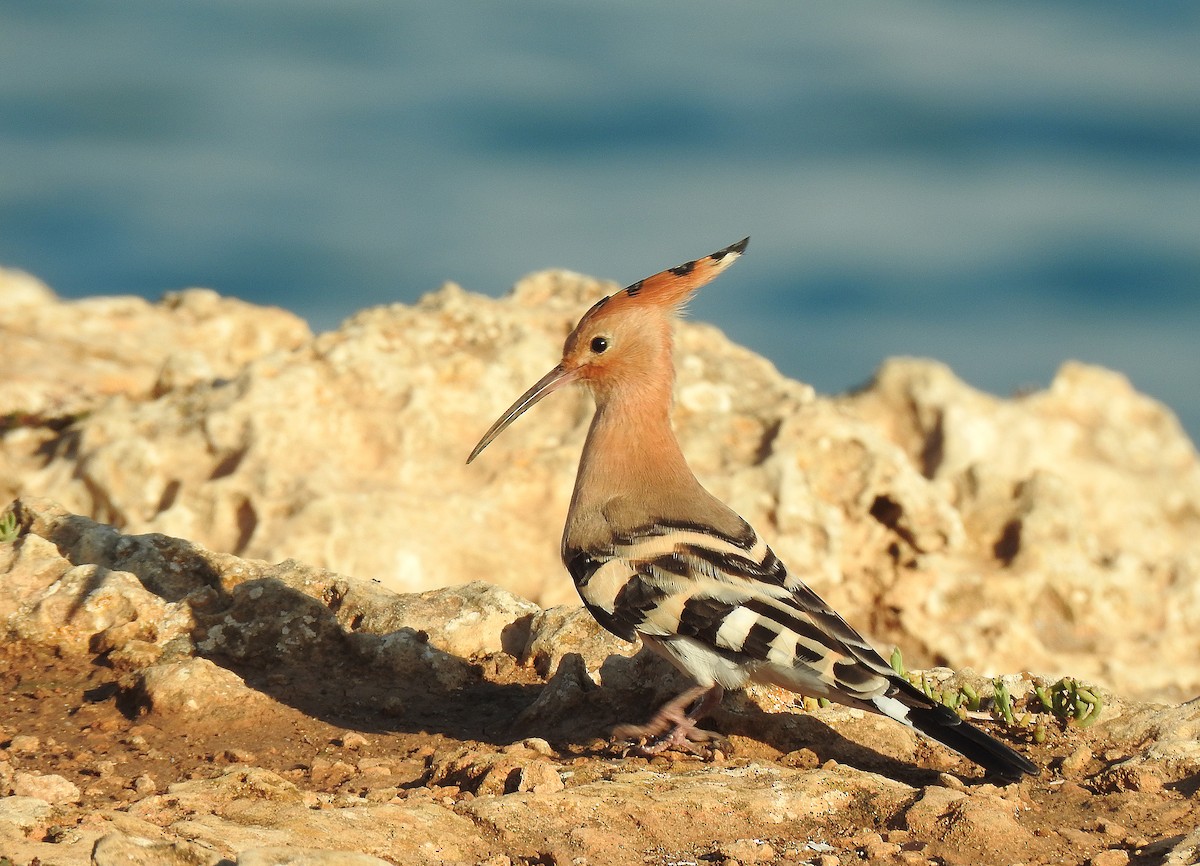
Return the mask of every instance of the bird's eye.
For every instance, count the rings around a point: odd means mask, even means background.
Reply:
[[[609,346],[609,342],[607,338],[599,336],[591,340],[590,347],[593,353],[599,354],[605,352]]]

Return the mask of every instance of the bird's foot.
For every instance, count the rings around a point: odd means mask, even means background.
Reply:
[[[667,704],[645,725],[620,725],[613,730],[614,739],[632,743],[625,753],[649,757],[673,750],[681,751],[710,758],[715,742],[724,741],[720,734],[697,727],[697,723],[719,702],[723,691],[720,686],[693,688]],[[685,713],[684,708],[696,701],[691,711]]]
[[[686,720],[667,731],[649,731],[650,725],[642,726],[624,725],[614,729],[614,737],[630,743],[624,753],[648,758],[670,751],[678,751],[708,759],[712,758],[719,745],[726,743],[723,736],[716,732],[699,728],[692,722]]]

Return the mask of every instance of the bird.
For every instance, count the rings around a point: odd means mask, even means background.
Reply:
[[[673,390],[672,323],[697,290],[723,272],[747,250],[748,237],[721,250],[643,279],[593,304],[566,338],[560,362],[527,390],[489,428],[469,455],[468,465],[515,420],[549,394],[571,385],[583,385],[594,397],[595,409],[582,452],[561,543],[561,557],[585,607],[603,628],[628,641],[637,638],[688,676],[695,684],[662,707],[646,725],[622,725],[612,732],[619,738],[643,742],[643,755],[674,749],[690,750],[714,736],[697,725],[719,706],[725,692],[757,681],[889,717],[934,739],[1008,782],[1039,772],[1029,759],[933,700],[895,671],[866,639],[785,566],[748,522],[704,488],[688,465],[671,424]]]

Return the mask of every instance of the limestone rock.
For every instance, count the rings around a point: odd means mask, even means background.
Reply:
[[[560,850],[564,863],[580,857],[586,861],[618,865],[643,863],[646,850],[681,851],[719,839],[773,838],[792,834],[800,826],[809,835],[869,811],[883,820],[896,813],[913,794],[908,785],[836,769],[802,773],[756,764],[739,768],[705,768],[674,774],[647,771],[621,772],[606,780],[579,785],[557,794],[514,793],[507,796],[478,798],[466,804],[462,810],[504,843],[529,851]],[[635,802],[637,808],[612,808],[612,804]],[[700,821],[688,820],[688,816],[704,816]]]
[[[1200,551],[1196,543],[1200,504],[1200,461],[1175,417],[1160,403],[1137,393],[1119,373],[1067,362],[1047,389],[1005,401],[973,390],[938,363],[898,358],[885,364],[869,387],[840,401],[848,409],[886,432],[959,515],[966,532],[964,545],[951,556],[926,557],[897,572],[883,599],[899,616],[898,634],[917,636],[928,652],[962,666],[1022,668],[1048,673],[1070,670],[1141,696],[1191,697],[1200,687],[1195,659],[1200,657],[1200,634],[1181,623],[1200,612]],[[1172,659],[1165,664],[1140,665],[1147,658]]]
[[[499,752],[479,752],[469,749],[461,749],[447,755],[439,756],[432,768],[428,784],[442,786],[454,785],[458,789],[472,793],[497,795],[518,792],[533,791],[544,794],[562,791],[564,787],[557,766],[544,758],[540,752],[522,744],[514,744]]]
[[[505,650],[515,657],[527,640],[528,622],[542,613],[540,607],[502,588],[483,581],[476,581],[462,586],[453,586],[405,596],[389,604],[372,607],[358,622],[358,628],[375,633],[387,633],[402,627],[425,632],[441,651],[466,658]]]
[[[937,787],[927,788],[921,798],[906,811],[904,821],[907,828],[925,838],[936,840],[935,851],[952,862],[977,862],[981,859],[994,859],[1019,850],[1025,858],[1046,847],[1017,821],[1016,814],[1021,807],[1020,802],[1005,798],[984,786],[969,793]]]
[[[1173,846],[1164,859],[1165,866],[1190,866],[1200,861],[1200,828],[1197,828]]]
[[[195,694],[203,694],[236,713],[241,685],[234,675],[199,660],[177,661],[168,656],[215,655],[234,660],[278,658],[292,664],[350,652],[405,679],[430,676],[444,688],[459,688],[478,677],[468,658],[507,650],[516,657],[529,639],[529,622],[542,611],[534,604],[484,582],[400,597],[369,581],[341,576],[289,560],[275,565],[218,554],[181,540],[155,534],[132,537],[68,512],[52,502],[30,498],[15,503],[24,531],[0,562],[8,570],[0,584],[0,614],[11,635],[47,645],[110,652],[112,660],[142,670],[139,700],[158,711],[196,711]]]
[[[157,841],[113,832],[97,840],[92,852],[92,866],[218,866],[223,860],[217,853],[183,841]]]
[[[296,863],[317,866],[336,863],[348,840],[353,840],[356,853],[345,861],[352,866],[367,866],[364,851],[386,852],[389,860],[420,866],[481,859],[487,848],[469,820],[447,808],[430,803],[373,805],[360,800],[351,805],[313,809],[293,784],[263,769],[233,768],[220,777],[171,785],[167,794],[145,798],[129,809],[132,815],[183,834],[193,842],[223,853],[231,860],[246,855],[251,863],[273,862],[277,850],[293,847],[327,852]]]
[[[53,805],[78,802],[82,794],[77,786],[62,776],[55,774],[25,773],[19,772],[15,774],[12,787],[15,796],[35,798]]]
[[[569,653],[563,657],[534,702],[524,709],[517,718],[514,726],[530,731],[545,725],[560,725],[564,719],[580,712],[588,700],[592,699],[597,686],[587,670],[582,656],[576,653]]]
[[[1151,762],[1175,767],[1177,771],[1200,772],[1200,697],[1179,705],[1170,707],[1147,705],[1132,709],[1127,708],[1103,721],[1101,729],[1115,738],[1139,744],[1138,752],[1133,759],[1133,763]]]
[[[0,311],[0,333],[4,333],[5,375],[0,385],[0,417],[13,415],[50,421],[91,410],[109,396],[122,395],[136,399],[149,396],[161,378],[163,388],[182,388],[203,380],[230,377],[248,361],[274,351],[294,348],[312,336],[301,318],[280,309],[259,307],[200,288],[166,293],[161,301],[153,304],[136,297],[99,297],[60,302],[46,285],[23,272],[0,269],[0,293],[5,299]]]
[[[416,682],[425,685],[433,683],[443,690],[455,691],[478,679],[477,669],[455,655],[442,651],[422,632],[403,628],[381,636],[361,636],[356,643],[359,654],[377,667],[389,671],[397,682]]]
[[[260,707],[256,706],[267,700],[263,694],[248,687],[243,680],[234,673],[202,657],[153,665],[141,672],[138,682],[139,700],[149,713],[184,718],[201,714],[208,718],[223,718],[231,721],[241,718],[254,716]]]
[[[22,492],[52,496],[69,508],[136,533],[161,532],[248,557],[270,559],[288,556],[383,582],[397,590],[425,589],[483,578],[541,602],[574,599],[573,589],[558,563],[555,545],[588,412],[584,395],[571,394],[547,404],[539,439],[510,439],[486,461],[466,468],[465,455],[494,414],[553,363],[556,346],[581,308],[612,286],[576,277],[545,275],[524,281],[509,301],[490,301],[449,286],[412,308],[395,306],[367,311],[290,352],[252,360],[235,376],[166,390],[155,400],[100,406],[45,449],[55,454],[47,465],[13,482]],[[689,330],[680,336],[699,356],[688,364],[680,419],[691,435],[719,432],[723,444],[738,450],[736,461],[716,447],[697,458],[717,471],[754,458],[772,420],[752,417],[810,399],[811,391],[774,375],[769,364],[730,344],[709,327],[701,346]],[[512,461],[513,448],[528,471],[503,474],[503,483],[483,492]],[[559,444],[547,454],[546,435]]]
[[[1192,856],[1190,784],[1197,772],[1197,702],[1168,707],[1130,703],[1104,692],[1105,715],[1090,729],[1049,723],[1043,745],[1028,730],[1003,733],[1037,760],[1043,776],[1000,788],[981,782],[966,763],[888,719],[842,707],[807,709],[790,693],[760,686],[728,697],[711,722],[729,742],[710,762],[674,755],[641,759],[597,740],[616,722],[641,721],[685,684],[659,656],[612,638],[572,608],[542,610],[505,590],[481,582],[404,596],[364,579],[292,562],[248,561],[158,534],[130,535],[30,497],[15,503],[21,531],[0,562],[0,585],[11,584],[0,674],[16,686],[9,695],[13,716],[0,718],[0,795],[0,841],[13,862],[176,864],[448,864],[715,862],[1049,863]],[[928,677],[936,687],[981,678],[935,669]],[[1029,690],[1029,676],[1008,677],[1014,696]],[[403,712],[391,713],[380,698],[400,694]]]
[[[545,677],[558,670],[564,657],[571,653],[577,655],[588,670],[599,676],[600,668],[611,655],[632,655],[637,645],[616,637],[602,628],[585,608],[575,605],[563,605],[540,611],[530,621],[527,641],[517,654],[522,662],[533,665]]]
[[[614,286],[563,271],[526,277],[506,299],[492,301],[449,284],[416,304],[371,308],[316,338],[290,328],[287,316],[190,291],[156,306],[130,301],[60,303],[28,278],[15,276],[14,320],[57,323],[28,345],[90,373],[37,373],[87,396],[87,413],[9,421],[0,444],[0,490],[53,497],[67,508],[122,530],[67,558],[133,574],[171,603],[218,586],[222,554],[249,561],[297,559],[392,590],[419,591],[483,580],[544,606],[578,601],[556,551],[590,407],[583,393],[555,394],[467,468],[464,456],[499,412],[556,361],[558,345],[584,308]],[[1068,362],[1046,389],[1004,400],[972,389],[935,361],[889,360],[861,392],[825,399],[703,324],[682,323],[677,331],[676,425],[686,454],[704,483],[757,526],[786,564],[884,649],[901,644],[911,664],[1074,674],[1140,697],[1180,700],[1200,692],[1200,459],[1172,414],[1111,371]],[[242,566],[324,602],[294,622],[247,634],[242,653],[314,627],[345,630],[372,590],[355,586],[349,605],[330,604],[348,584],[339,576],[311,577],[302,589],[287,583],[288,566]],[[497,637],[492,625],[466,624],[432,648],[464,657],[520,642],[524,623]],[[18,589],[0,588],[0,611],[12,611],[12,593],[59,580],[31,547]],[[561,657],[533,637],[530,652],[551,672]],[[234,598],[239,613],[264,609],[244,590]],[[119,368],[124,354],[131,370],[106,383],[96,371]],[[150,321],[166,337],[135,349]],[[103,362],[80,364],[94,346],[107,346]],[[363,613],[369,634],[391,628]],[[188,353],[226,344],[201,360]],[[583,656],[593,676],[604,660]],[[66,518],[58,521],[57,538],[71,534]],[[552,632],[530,619],[531,634]],[[191,543],[210,552],[188,558]]]
[[[288,847],[257,848],[240,853],[236,862],[237,866],[392,866],[387,861],[365,854],[347,851],[335,851]]]
[[[107,570],[97,565],[83,565],[70,568],[36,600],[25,616],[14,619],[17,635],[25,639],[52,645],[86,647],[98,639],[111,645],[118,635],[122,646],[134,639],[152,643],[161,637],[168,639],[187,630],[190,624],[186,619],[170,615],[162,599],[146,590],[132,573]]]
[[[8,618],[17,612],[24,603],[28,602],[54,584],[71,566],[50,541],[35,535],[28,535],[18,543],[0,546],[0,568],[7,578],[0,585],[0,618]]]
[[[25,832],[36,826],[47,818],[52,811],[52,805],[43,798],[32,796],[11,795],[0,797],[0,827],[7,827],[12,828],[19,832]]]
[[[24,480],[45,464],[46,454],[69,448],[77,433],[68,431],[81,418],[105,405],[119,412],[161,393],[231,379],[248,361],[274,352],[291,350],[312,337],[301,318],[282,310],[255,306],[199,288],[169,293],[156,305],[135,297],[100,297],[61,302],[40,280],[18,271],[0,269],[0,333],[4,340],[5,374],[0,383],[0,434],[5,434],[0,453],[0,500],[6,501],[31,489]]]

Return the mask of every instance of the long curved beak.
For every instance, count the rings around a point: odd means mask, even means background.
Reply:
[[[552,392],[575,381],[578,377],[578,370],[567,370],[560,364],[553,368],[510,406],[483,436],[466,461],[469,465],[493,440],[524,412]]]

